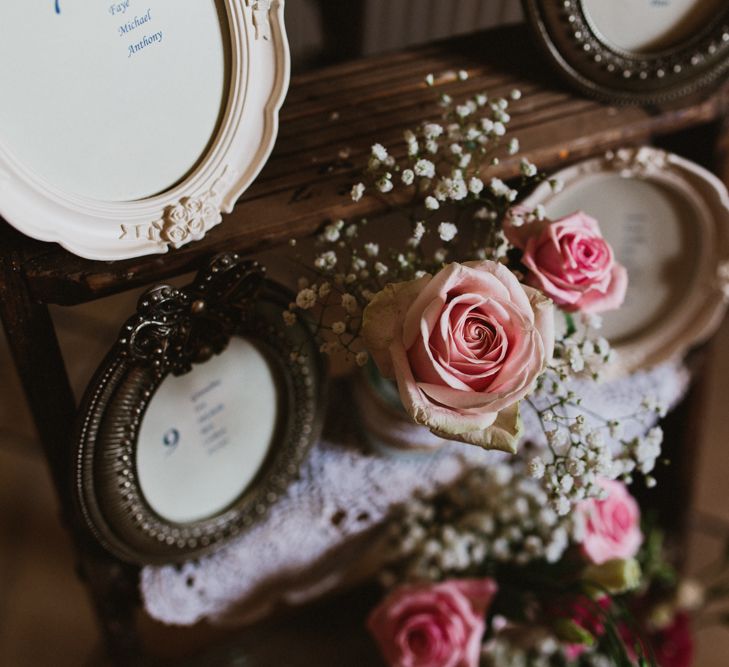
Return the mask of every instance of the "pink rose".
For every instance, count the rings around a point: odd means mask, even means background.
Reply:
[[[588,500],[580,503],[578,510],[585,524],[585,535],[582,545],[583,554],[592,562],[599,565],[615,559],[628,559],[634,557],[641,545],[643,537],[640,528],[640,512],[637,502],[628,492],[624,484],[616,481],[602,480],[601,485],[609,495],[605,500]]]
[[[396,379],[403,404],[415,422],[429,427],[433,433],[443,438],[514,452],[520,429],[518,401],[531,391],[535,381],[551,358],[554,345],[554,317],[552,303],[535,289],[521,285],[513,273],[501,264],[489,261],[449,265],[434,276],[427,275],[412,281],[388,285],[377,294],[365,310],[362,333],[367,347],[382,374]]]
[[[440,584],[413,585],[399,587],[383,600],[368,618],[368,626],[389,666],[394,667],[478,667],[482,640],[485,629],[485,614],[497,590],[497,584],[491,579],[476,580],[451,580]]]
[[[527,281],[553,299],[556,304],[566,310],[594,313],[615,309],[622,305],[627,290],[628,278],[626,269],[616,261],[611,247],[602,236],[597,221],[584,213],[578,212],[554,221],[549,220],[526,222],[518,227],[512,222],[521,217],[518,209],[505,223],[504,230],[508,240],[523,252],[522,262],[529,270]]]

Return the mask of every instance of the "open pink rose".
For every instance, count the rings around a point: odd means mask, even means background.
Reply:
[[[554,317],[552,303],[537,290],[521,285],[513,273],[499,263],[482,261],[449,265],[434,276],[427,275],[417,280],[389,285],[375,296],[364,312],[363,335],[367,347],[382,374],[396,379],[403,404],[415,422],[429,427],[435,434],[445,438],[514,452],[520,429],[518,401],[531,391],[535,381],[551,358],[554,345]]]
[[[478,667],[481,643],[485,629],[485,614],[497,590],[497,584],[491,579],[476,580],[452,580],[433,585],[411,585],[398,588],[382,601],[369,617],[368,626],[389,666],[394,667]]]
[[[615,309],[621,306],[625,297],[628,281],[626,269],[616,261],[611,247],[602,236],[597,221],[583,212],[577,212],[555,221],[546,220],[529,222],[516,226],[513,222],[521,217],[516,210],[514,215],[507,219],[504,230],[508,240],[515,246],[523,251],[522,263],[528,268],[527,282],[541,290],[565,310],[595,313]]]
[[[599,565],[614,559],[628,559],[634,557],[642,543],[643,538],[640,528],[640,511],[637,503],[627,490],[624,484],[616,481],[602,480],[601,485],[609,495],[605,500],[589,500],[581,502],[578,509],[584,521],[585,535],[582,545],[583,554],[592,562]]]

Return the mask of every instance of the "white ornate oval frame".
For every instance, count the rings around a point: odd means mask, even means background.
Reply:
[[[222,121],[210,148],[194,171],[179,184],[159,195],[131,202],[104,202],[63,192],[39,177],[13,157],[0,140],[0,215],[20,231],[39,240],[58,243],[71,252],[86,258],[100,260],[117,260],[164,252],[201,238],[213,227],[222,221],[222,214],[231,212],[237,200],[255,179],[271,153],[278,130],[278,113],[288,88],[290,68],[290,58],[284,23],[284,0],[224,0],[230,31],[230,85]]]
[[[723,182],[699,165],[673,154],[649,147],[624,149],[578,163],[559,172],[552,177],[564,182],[564,190],[556,194],[549,183],[542,184],[522,203],[531,210],[541,204],[548,208],[573,185],[585,178],[602,173],[615,173],[623,178],[648,180],[668,188],[687,202],[695,214],[691,224],[696,235],[695,258],[696,268],[688,285],[659,324],[637,333],[613,345],[618,354],[609,374],[617,376],[656,364],[687,352],[689,348],[707,339],[717,328],[726,311],[729,294],[729,196]]]

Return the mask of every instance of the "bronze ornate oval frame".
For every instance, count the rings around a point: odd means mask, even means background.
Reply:
[[[262,267],[231,254],[217,256],[192,284],[180,289],[165,285],[148,290],[140,299],[137,313],[125,323],[118,340],[86,392],[77,433],[74,461],[74,486],[78,506],[90,531],[105,548],[125,561],[141,564],[163,564],[187,560],[209,552],[255,524],[288,487],[309,448],[320,433],[323,407],[323,368],[310,331],[302,322],[286,328],[281,315],[291,301],[289,293],[265,279]],[[254,343],[267,358],[281,387],[279,417],[272,447],[255,479],[231,505],[214,516],[190,523],[178,524],[162,518],[149,506],[140,487],[136,466],[136,445],[140,426],[150,401],[167,376],[187,373],[196,365],[224,352],[231,336],[242,336]]]
[[[716,13],[711,22],[691,38],[671,48],[655,53],[641,53],[626,51],[610,44],[603,38],[584,9],[582,0],[522,0],[526,16],[540,44],[564,77],[584,93],[602,100],[612,102],[649,104],[665,102],[697,92],[717,84],[729,73],[729,5]]]

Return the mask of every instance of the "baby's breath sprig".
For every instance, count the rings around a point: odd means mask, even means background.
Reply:
[[[533,457],[528,463],[531,476],[542,481],[553,507],[561,516],[569,513],[576,502],[591,498],[603,498],[605,493],[599,479],[618,479],[631,484],[635,473],[643,474],[648,488],[655,485],[655,478],[650,476],[661,453],[662,433],[660,427],[651,428],[646,435],[629,439],[621,439],[623,425],[631,420],[646,424],[653,415],[664,416],[667,409],[654,400],[646,399],[635,413],[618,418],[607,419],[582,405],[582,400],[570,387],[570,380],[583,379],[599,381],[606,366],[613,361],[614,353],[608,341],[597,333],[602,323],[596,315],[582,315],[581,327],[576,326],[571,315],[567,315],[566,331],[556,340],[554,357],[547,370],[538,380],[537,391],[527,402],[538,415],[546,439],[548,455]]]
[[[457,102],[446,94],[439,95],[440,117],[403,132],[404,147],[398,144],[393,151],[379,141],[372,145],[362,180],[351,187],[350,198],[356,202],[368,195],[380,198],[391,213],[407,222],[409,234],[400,246],[381,248],[379,244],[363,238],[362,230],[367,220],[353,221],[336,220],[325,226],[318,240],[319,250],[310,271],[309,284],[302,288],[284,317],[287,324],[292,323],[298,315],[318,312],[313,322],[323,351],[328,354],[342,352],[364,364],[367,356],[358,338],[362,323],[361,314],[374,295],[388,283],[410,280],[440,270],[447,262],[486,259],[505,261],[509,246],[500,225],[523,188],[530,188],[545,178],[534,164],[522,158],[518,183],[507,183],[490,173],[506,157],[511,158],[520,150],[519,139],[508,137],[511,103],[522,98],[521,91],[515,90],[507,97],[491,99],[483,92]],[[345,312],[341,317],[324,312],[334,309]],[[434,85],[436,79],[432,75],[426,78],[427,85]],[[469,77],[463,70],[458,76],[462,82]]]

